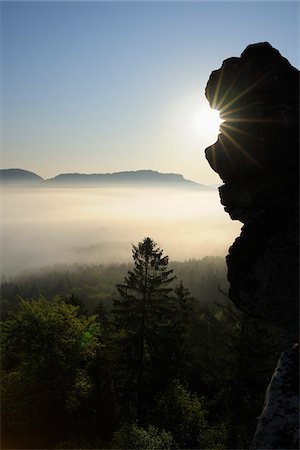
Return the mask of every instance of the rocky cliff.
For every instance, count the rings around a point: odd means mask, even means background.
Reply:
[[[230,58],[224,61],[221,68],[211,73],[206,89],[206,95],[212,108],[219,110],[223,120],[217,142],[206,149],[206,157],[210,165],[220,176],[224,183],[219,189],[221,202],[233,220],[240,220],[244,225],[240,235],[230,248],[227,260],[230,289],[229,296],[236,306],[248,314],[263,319],[284,329],[293,343],[298,339],[299,331],[299,119],[299,71],[295,68],[275,49],[268,43],[259,43],[247,47],[240,57]],[[269,447],[264,441],[264,448],[281,448],[282,442],[288,442],[289,436],[281,430],[281,444],[272,442]],[[254,448],[260,448],[259,440]]]

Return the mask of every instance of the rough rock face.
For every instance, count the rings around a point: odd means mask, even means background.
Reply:
[[[283,352],[279,360],[266,393],[265,402],[261,416],[259,418],[257,429],[250,449],[288,449],[299,448],[299,394],[298,390],[299,376],[299,368],[298,347]]]
[[[220,176],[225,184],[219,189],[221,202],[231,217],[244,223],[241,234],[230,248],[227,258],[228,276],[230,283],[230,297],[237,306],[250,315],[265,319],[282,328],[294,339],[298,338],[299,317],[298,313],[299,297],[299,253],[298,249],[299,221],[299,72],[268,43],[260,43],[248,46],[239,58],[230,58],[224,61],[220,69],[212,72],[206,88],[206,95],[212,108],[219,110],[223,122],[220,128],[221,133],[216,143],[206,149],[206,157],[210,165]]]
[[[224,183],[219,189],[221,202],[231,217],[244,223],[241,233],[229,250],[227,261],[230,286],[229,296],[236,306],[248,314],[266,320],[284,329],[292,342],[298,339],[299,331],[299,72],[268,43],[261,43],[248,46],[239,58],[231,58],[224,61],[221,68],[211,74],[206,89],[206,95],[212,107],[220,111],[220,115],[223,120],[217,142],[206,150],[206,157],[212,167],[220,176]],[[263,409],[251,448],[256,449],[294,449],[299,447],[299,367],[298,348],[294,347],[282,354],[267,391]]]

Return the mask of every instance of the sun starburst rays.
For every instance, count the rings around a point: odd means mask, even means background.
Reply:
[[[269,117],[262,115],[252,115],[250,112],[257,108],[257,104],[253,101],[251,93],[270,75],[266,73],[249,85],[235,94],[234,90],[238,80],[240,80],[240,71],[226,87],[222,86],[222,82],[224,78],[224,68],[222,67],[219,72],[214,94],[211,101],[211,107],[220,111],[220,117],[224,120],[220,125],[220,133],[218,139],[218,143],[224,154],[232,167],[236,173],[239,164],[233,157],[233,148],[237,149],[250,164],[263,173],[267,174],[266,170],[261,163],[259,158],[254,157],[252,152],[264,143],[263,134],[255,132],[250,124],[260,124],[275,123],[274,118]],[[214,167],[217,167],[218,154],[218,144],[211,146],[211,161]],[[254,149],[249,147],[254,145]]]
[[[231,105],[235,103],[243,97],[250,92],[259,84],[270,75],[267,73],[265,74],[246,88],[241,92],[238,94],[231,100],[227,103],[226,103],[224,107],[222,107],[222,113],[226,112]]]
[[[223,142],[223,138],[222,133],[219,138],[219,142],[224,151],[224,153],[229,161],[234,171],[237,172],[237,167],[232,158],[229,151],[228,150],[226,145],[224,141]]]
[[[248,137],[252,138],[254,140],[258,141],[262,141],[262,138],[256,134],[244,130],[231,124],[226,121],[223,121],[220,128],[221,133],[224,129],[225,128],[228,132],[232,131],[236,133],[241,134]]]
[[[221,98],[219,98],[219,94],[222,86],[222,82],[224,74],[224,69],[222,68],[219,75],[214,95],[212,100],[211,105],[213,109],[218,109],[221,114],[225,113],[231,106],[247,94],[249,93],[255,88],[271,74],[268,72],[263,75],[258,79],[256,80],[249,86],[244,89],[228,101],[225,100],[232,94],[233,88],[235,84],[239,78],[240,72],[235,76],[232,81],[226,89]]]
[[[262,170],[262,168],[258,162],[252,157],[251,156],[242,145],[239,144],[236,139],[231,136],[230,133],[229,133],[224,130],[223,129],[223,133],[226,138],[237,148],[245,155],[248,160]]]

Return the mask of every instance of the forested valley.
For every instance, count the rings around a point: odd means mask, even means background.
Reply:
[[[249,448],[262,406],[266,388],[279,356],[287,344],[285,336],[276,328],[242,313],[229,301],[224,257],[210,257],[182,262],[172,262],[151,238],[146,238],[132,247],[132,264],[108,265],[60,265],[24,272],[12,278],[3,279],[1,285],[1,370],[2,448],[109,449],[232,449]]]

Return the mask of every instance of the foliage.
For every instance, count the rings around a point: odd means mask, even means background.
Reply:
[[[168,259],[149,237],[133,248],[134,264],[109,266],[67,266],[42,269],[36,273],[28,273],[3,282],[1,286],[2,335],[1,340],[2,371],[1,376],[2,446],[8,448],[113,448],[113,432],[121,448],[204,448],[209,449],[248,448],[262,407],[265,391],[280,353],[288,344],[278,329],[242,314],[220,292],[219,287],[226,289],[224,262],[219,258],[210,257],[179,263],[169,263]],[[173,273],[182,281],[176,285]],[[139,414],[137,414],[137,395],[139,399]]]
[[[151,425],[146,429],[134,423],[135,424],[125,424],[115,433],[114,438],[114,448],[129,449],[138,449],[157,450],[161,449],[168,450],[174,447],[174,441],[171,433],[164,430],[160,431],[155,426]]]
[[[168,256],[163,256],[163,252],[151,238],[146,238],[133,248],[134,269],[128,272],[123,284],[117,284],[119,298],[114,300],[114,308],[115,326],[120,332],[118,336],[118,343],[120,351],[119,362],[123,363],[122,382],[127,375],[126,391],[136,399],[136,417],[140,420],[144,410],[143,392],[145,388],[145,370],[161,361],[161,354],[169,342],[172,331],[172,323],[171,318],[173,305],[172,288],[168,286],[175,278],[172,274],[172,270],[168,270]]]
[[[183,379],[186,366],[186,346],[187,330],[190,323],[190,317],[192,309],[192,298],[188,289],[186,289],[181,280],[180,282],[174,289],[174,308],[172,325],[173,331],[173,337],[172,344],[174,348],[175,356],[175,377],[178,378],[182,376]]]
[[[46,439],[53,441],[60,437],[60,427],[66,413],[70,413],[78,410],[83,400],[88,397],[92,389],[92,381],[88,372],[88,364],[96,358],[97,352],[101,347],[101,329],[99,324],[95,322],[95,317],[77,317],[77,308],[56,298],[51,302],[42,297],[34,301],[22,300],[20,311],[12,314],[10,318],[2,324],[1,347],[2,353],[2,395],[4,422],[4,428],[9,434],[18,436],[21,429],[28,440],[28,444],[33,445],[37,441]],[[51,431],[48,424],[49,419],[53,426]]]
[[[94,314],[100,300],[109,311],[112,307],[112,301],[115,296],[115,285],[121,281],[132,268],[132,264],[91,265],[73,264],[59,264],[51,266],[23,272],[11,279],[2,279],[1,286],[1,316],[4,321],[7,316],[7,311],[18,308],[20,297],[31,299],[43,296],[50,299],[57,295],[67,300],[73,294],[79,302],[83,303],[85,310],[90,314]],[[227,289],[225,258],[209,256],[198,260],[190,260],[183,262],[170,262],[169,266],[183,283],[190,291],[192,296],[202,303],[212,304],[216,302],[223,303],[223,297],[218,290],[218,286]]]
[[[223,380],[222,393],[228,439],[228,446],[232,448],[249,448],[255,430],[257,418],[260,414],[266,389],[282,349],[286,345],[283,337],[276,328],[248,316],[235,308],[232,303],[228,302],[219,313],[218,322],[225,325],[223,329],[224,340],[223,345],[223,354],[218,358],[223,370]]]
[[[208,425],[205,417],[206,413],[203,408],[202,404],[195,394],[191,394],[176,379],[171,381],[167,389],[162,395],[157,398],[157,402],[153,411],[153,415],[155,422],[165,429],[171,432],[175,439],[177,448],[202,448],[202,434]]]
[[[227,442],[227,429],[226,424],[222,422],[217,424],[213,426],[207,427],[203,432],[201,436],[203,448],[206,449],[221,450],[228,449]]]

